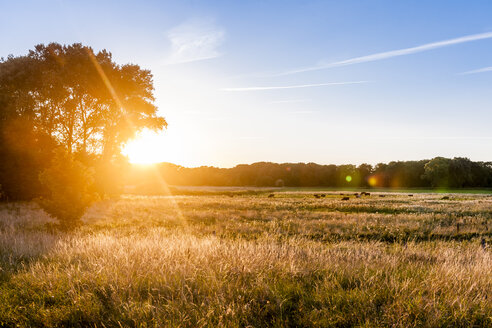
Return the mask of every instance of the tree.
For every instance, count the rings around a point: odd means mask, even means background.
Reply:
[[[152,73],[133,64],[119,65],[112,60],[112,54],[105,50],[94,52],[92,48],[80,44],[64,45],[52,43],[46,45],[38,45],[25,56],[14,57],[10,56],[6,59],[0,59],[0,153],[2,160],[0,167],[0,185],[7,186],[7,197],[15,194],[9,186],[22,183],[26,188],[29,184],[22,176],[37,177],[39,172],[49,163],[51,149],[58,144],[68,152],[76,154],[86,165],[97,166],[99,173],[109,183],[106,172],[121,159],[119,155],[122,145],[144,128],[155,130],[161,129],[167,126],[165,119],[157,115],[157,108],[154,104]],[[22,137],[11,127],[15,122],[22,122]],[[12,147],[11,139],[18,139],[23,141],[22,147]],[[22,163],[17,171],[7,163]],[[24,194],[21,198],[28,198],[33,195]],[[24,143],[23,136],[32,141]],[[105,192],[109,188],[103,188],[100,192]],[[40,151],[47,155],[38,156]]]
[[[44,190],[38,179],[39,172],[45,168],[51,159],[51,150],[54,148],[55,144],[49,136],[34,130],[30,122],[26,120],[19,119],[10,121],[8,126],[0,130],[0,172],[1,196],[10,200],[22,200],[31,199],[43,194]]]
[[[46,198],[40,198],[38,202],[43,209],[50,215],[58,219],[61,228],[68,229],[75,227],[80,221],[80,219],[89,205],[95,200],[94,194],[90,192],[91,187],[94,181],[93,177],[94,173],[92,169],[88,168],[78,161],[74,160],[73,155],[67,152],[60,147],[56,152],[50,166],[39,175],[39,180],[49,191]]]
[[[359,186],[360,180],[359,172],[357,170],[355,165],[341,165],[337,167],[337,173],[338,177],[337,186],[340,187],[355,187]]]
[[[450,186],[460,188],[472,185],[473,177],[472,173],[472,169],[473,163],[467,158],[454,157],[450,162],[449,170],[450,182]]]
[[[360,177],[360,186],[364,187],[368,187],[369,185],[368,180],[373,171],[373,169],[372,165],[364,163],[357,167],[358,173]]]
[[[40,80],[37,74],[36,63],[33,59],[25,56],[17,57],[10,56],[7,60],[0,59],[0,181],[2,198],[13,200],[22,200],[31,199],[42,194],[43,189],[38,180],[39,172],[48,164],[51,157],[51,151],[54,147],[55,143],[51,136],[37,128],[35,110],[34,112],[35,102],[33,96],[30,92]]]
[[[77,43],[68,46],[52,43],[46,46],[41,44],[29,52],[28,57],[37,63],[38,74],[44,83],[37,84],[31,92],[34,96],[36,116],[40,127],[53,136],[64,146],[69,153],[76,151],[103,154],[104,158],[109,159],[118,154],[120,146],[142,129],[147,128],[154,130],[161,129],[167,125],[165,119],[157,115],[157,108],[154,104],[152,73],[133,64],[119,65],[112,61],[112,54],[105,50],[95,53],[92,48]]]
[[[425,170],[422,177],[430,181],[431,186],[435,188],[438,187],[449,187],[449,174],[450,164],[451,160],[446,158],[440,157],[436,157],[430,161],[424,166]]]

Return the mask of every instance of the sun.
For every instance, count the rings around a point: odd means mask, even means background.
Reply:
[[[128,157],[130,163],[135,164],[153,164],[162,162],[175,161],[180,159],[175,156],[180,152],[176,150],[179,147],[162,132],[158,133],[149,130],[141,131],[136,138],[128,142],[124,147],[122,151],[122,154]]]

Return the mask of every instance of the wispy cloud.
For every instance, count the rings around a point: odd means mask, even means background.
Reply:
[[[368,81],[352,81],[350,82],[334,82],[314,84],[293,85],[289,86],[259,86],[249,87],[227,88],[220,89],[223,91],[239,92],[248,91],[256,91],[279,90],[286,89],[309,88],[314,87],[331,86],[342,85],[361,84],[370,82]]]
[[[327,63],[323,63],[318,65],[296,69],[277,74],[277,76],[294,74],[325,69],[342,66],[352,65],[362,63],[382,60],[394,57],[403,56],[445,47],[458,44],[492,38],[492,32],[488,32],[486,33],[476,34],[430,43],[425,44],[413,47],[383,52],[365,56],[357,57],[335,62]]]
[[[465,72],[461,73],[463,75],[471,74],[475,74],[479,73],[488,72],[492,71],[492,66],[488,67],[486,67],[478,69]]]
[[[225,31],[219,27],[211,20],[192,20],[181,24],[173,28],[167,32],[167,37],[171,45],[171,52],[164,62],[167,64],[174,64],[191,62],[214,58],[221,55],[218,49],[223,42],[225,35]]]

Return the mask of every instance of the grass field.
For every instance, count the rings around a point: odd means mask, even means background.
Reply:
[[[72,232],[60,232],[53,228],[53,221],[31,203],[0,203],[0,326],[161,327],[382,327],[492,327],[492,196],[485,194],[434,194],[374,193],[357,199],[351,192],[349,201],[343,201],[340,192],[326,192],[325,198],[315,198],[312,191],[297,191],[269,192],[235,189],[207,193],[202,188],[181,196],[128,196],[95,204],[84,217],[85,224]],[[482,238],[489,245],[484,248],[481,243]]]

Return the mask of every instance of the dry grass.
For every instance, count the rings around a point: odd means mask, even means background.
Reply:
[[[0,325],[9,326],[180,327],[220,326],[225,327],[352,327],[492,326],[492,256],[490,248],[483,250],[478,240],[483,237],[490,239],[492,198],[485,196],[451,196],[451,200],[441,200],[442,195],[419,195],[411,198],[404,195],[375,196],[343,202],[334,194],[322,199],[315,199],[308,193],[283,193],[272,199],[264,195],[221,196],[133,197],[97,204],[85,216],[85,225],[71,233],[53,232],[50,219],[32,204],[3,204],[0,211]],[[460,232],[455,231],[458,221],[461,225]]]

